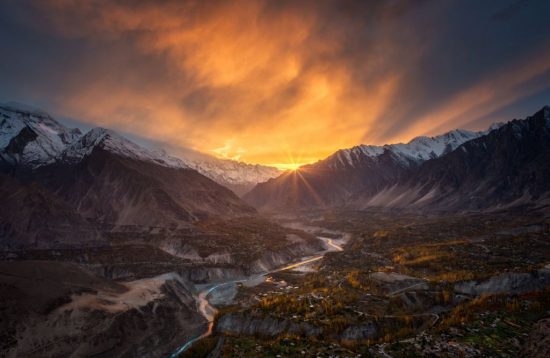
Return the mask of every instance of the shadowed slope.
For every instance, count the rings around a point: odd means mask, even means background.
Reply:
[[[311,208],[342,207],[365,208],[369,207],[410,208],[420,208],[434,210],[472,210],[534,202],[542,203],[550,189],[548,184],[550,155],[550,107],[546,107],[525,120],[515,120],[503,125],[493,126],[490,131],[477,133],[456,131],[434,138],[419,137],[406,145],[390,145],[382,147],[362,146],[337,152],[323,161],[303,167],[295,172],[288,172],[275,179],[258,185],[243,198],[260,210],[298,210]],[[428,153],[429,145],[420,146],[421,151],[411,150],[419,141],[434,140],[433,147],[440,151]],[[442,146],[441,138],[453,139]]]

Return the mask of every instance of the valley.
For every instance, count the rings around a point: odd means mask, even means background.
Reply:
[[[182,258],[158,249],[145,240],[137,244],[117,239],[111,248],[74,250],[43,250],[13,251],[6,257],[0,275],[2,286],[3,313],[4,351],[10,356],[43,356],[72,351],[105,356],[136,355],[145,349],[150,356],[199,357],[285,356],[398,357],[433,354],[455,357],[513,356],[529,350],[544,352],[545,347],[537,347],[530,337],[536,335],[550,309],[548,298],[550,283],[550,218],[546,210],[524,210],[437,215],[383,210],[357,211],[314,211],[264,216],[263,229],[268,231],[267,221],[280,230],[313,239],[307,252],[297,251],[295,256],[286,256],[251,265],[238,255],[222,264],[211,259]],[[30,315],[20,315],[31,300],[44,302]],[[284,246],[273,246],[271,252],[286,251]],[[22,311],[12,311],[15,299]],[[51,284],[56,281],[65,288],[60,290]],[[70,336],[63,328],[70,322]],[[25,287],[26,279],[36,283]],[[129,330],[137,331],[127,340]]]
[[[350,229],[351,239],[342,252],[335,250],[314,263],[315,271],[290,270],[271,273],[267,281],[250,287],[240,285],[233,304],[218,300],[214,305],[218,311],[211,336],[195,343],[182,356],[187,357],[206,356],[214,350],[224,357],[253,356],[372,356],[389,357],[422,356],[432,354],[456,357],[515,356],[532,348],[527,338],[534,333],[549,311],[548,290],[550,286],[550,234],[548,216],[539,212],[529,216],[510,216],[506,213],[430,217],[407,213],[372,212],[368,214],[324,212],[300,220],[310,226],[316,226],[333,233],[344,228]],[[409,244],[420,249],[404,259],[402,252],[410,248]],[[495,234],[493,225],[498,225],[501,230]],[[469,244],[478,249],[464,248]]]
[[[548,0],[465,1],[357,0],[208,0],[13,0],[0,2],[0,358],[550,358],[550,28]]]
[[[309,265],[323,258],[324,253],[334,251],[343,251],[342,247],[335,244],[329,239],[318,237],[318,239],[326,243],[328,248],[321,255],[305,258],[297,262],[276,269],[272,271],[254,275],[246,278],[216,283],[212,285],[207,285],[197,295],[197,303],[199,312],[205,317],[208,322],[208,328],[206,332],[197,337],[186,342],[173,353],[170,357],[177,357],[183,353],[199,340],[207,337],[212,334],[214,322],[214,318],[218,311],[212,306],[208,300],[209,296],[216,294],[222,289],[231,289],[236,290],[238,285],[242,285],[246,287],[254,287],[266,281],[266,276],[274,273],[298,269],[304,266]],[[228,305],[232,303],[233,299],[232,294],[227,297],[223,294],[216,299],[217,305]]]
[[[254,235],[256,244],[241,242],[249,247],[246,261],[233,237],[226,237],[215,247],[216,237],[204,236],[200,239],[209,244],[207,248],[193,245],[193,240],[180,237],[171,238],[171,242],[185,242],[185,249],[167,251],[154,240],[121,240],[125,235],[120,234],[110,244],[102,247],[73,249],[35,249],[3,251],[0,283],[3,287],[0,297],[2,314],[4,345],[1,351],[8,356],[26,356],[63,355],[73,351],[83,355],[100,354],[106,356],[135,355],[141,352],[156,356],[165,356],[174,351],[182,342],[199,334],[208,323],[214,310],[204,299],[212,284],[245,282],[263,277],[265,269],[277,270],[286,262],[294,262],[303,255],[313,255],[323,249],[323,243],[307,234],[281,227],[264,220],[243,218],[237,227],[246,231],[245,220],[254,220],[246,235]],[[275,245],[268,246],[266,241],[271,229]],[[205,250],[211,254],[217,252],[219,256],[199,256]],[[130,340],[124,335],[136,329]],[[197,293],[195,287],[208,287]],[[192,256],[186,254],[190,249],[197,254]],[[232,235],[239,237],[238,232],[232,231]],[[195,297],[199,297],[199,305],[195,303]],[[255,246],[259,254],[253,255]],[[291,238],[286,244],[285,235]],[[14,309],[15,301],[20,308]],[[29,307],[34,308],[26,314]]]
[[[467,357],[547,357],[549,347],[538,343],[548,332],[550,273],[550,223],[548,169],[550,134],[550,106],[525,119],[499,124],[481,132],[453,131],[434,137],[417,137],[408,143],[343,149],[323,160],[258,183],[242,198],[186,161],[140,145],[111,130],[97,127],[84,134],[61,125],[46,113],[0,105],[0,185],[0,244],[0,327],[2,356],[201,357],[400,357],[423,356]],[[225,162],[215,172],[240,168],[259,180],[264,169]]]

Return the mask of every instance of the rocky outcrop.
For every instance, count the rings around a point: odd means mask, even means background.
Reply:
[[[515,273],[517,272],[504,273],[481,282],[475,281],[469,281],[458,283],[453,287],[456,293],[474,296],[493,294],[500,294],[504,293],[511,294],[516,294],[534,291],[539,291],[550,286],[550,268],[543,268],[530,273]]]
[[[361,325],[347,327],[341,334],[341,339],[346,341],[358,341],[372,339],[376,338],[379,333],[376,325],[372,322],[368,322]]]

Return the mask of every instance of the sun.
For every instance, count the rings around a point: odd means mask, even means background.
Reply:
[[[273,164],[271,165],[281,170],[289,170],[293,171],[297,170],[302,166],[309,163],[296,163],[293,162],[289,163],[281,163]]]
[[[301,167],[308,164],[312,163],[312,158],[304,156],[303,153],[299,152],[297,153],[291,149],[287,142],[281,144],[281,148],[285,155],[286,159],[282,159],[283,163],[279,163],[267,164],[280,170],[289,171],[297,171]]]

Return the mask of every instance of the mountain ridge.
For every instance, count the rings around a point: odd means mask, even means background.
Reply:
[[[102,244],[110,233],[122,230],[137,233],[146,233],[155,228],[171,231],[191,228],[196,222],[214,217],[229,218],[254,215],[256,210],[244,202],[229,189],[185,165],[181,160],[138,145],[112,130],[97,127],[84,134],[66,127],[45,113],[26,109],[15,109],[11,106],[0,106],[0,180],[2,184],[3,203],[0,219],[0,241],[7,247],[66,247]],[[76,240],[70,240],[75,232],[79,236]]]
[[[136,159],[148,161],[169,167],[193,169],[241,195],[258,183],[279,175],[282,171],[272,167],[217,158],[207,154],[189,151],[188,155],[180,156],[169,155],[164,149],[153,149],[137,144],[111,129],[98,127],[94,128],[83,134],[79,129],[70,129],[57,121],[45,111],[17,103],[0,103],[0,165],[7,166],[22,165],[34,168],[51,163],[57,160],[77,162],[90,153],[95,145],[103,145],[122,155]]]
[[[247,202],[261,210],[300,210],[308,208],[320,208],[351,207],[355,208],[382,207],[404,208],[416,203],[416,207],[428,208],[428,203],[433,203],[425,186],[420,189],[421,181],[430,178],[429,167],[433,161],[444,162],[446,157],[462,149],[468,143],[481,140],[491,134],[504,132],[503,128],[508,128],[524,123],[534,117],[547,116],[550,107],[546,106],[533,116],[523,120],[514,120],[504,124],[500,123],[493,125],[486,131],[478,132],[454,131],[435,137],[418,137],[405,144],[378,146],[359,146],[339,151],[323,160],[311,165],[307,165],[294,172],[284,174],[277,178],[258,185],[244,197]],[[438,151],[430,152],[426,150],[435,147],[423,143],[419,151],[402,150],[427,140],[437,144]],[[456,199],[460,203],[455,205],[447,201],[450,209],[476,208]],[[410,182],[419,175],[416,189]],[[416,197],[415,190],[423,193],[425,197]],[[531,150],[544,150],[542,145]],[[514,136],[508,136],[507,140],[514,141]],[[505,162],[509,166],[514,166],[512,162]],[[446,209],[443,205],[439,205],[440,210]],[[434,190],[430,195],[438,196]],[[448,142],[440,139],[454,139]],[[518,151],[524,150],[519,146]],[[484,179],[478,175],[479,180]],[[470,160],[482,160],[478,158]]]

